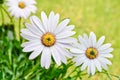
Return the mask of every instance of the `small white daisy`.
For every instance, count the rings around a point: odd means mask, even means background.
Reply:
[[[110,43],[104,44],[103,43],[105,39],[105,38],[103,35],[97,42],[96,39],[96,35],[92,32],[91,31],[89,38],[85,33],[82,38],[82,36],[77,37],[79,38],[78,39],[80,43],[79,45],[79,43],[75,44],[75,48],[71,48],[70,51],[75,54],[77,55],[75,55],[76,57],[72,60],[77,63],[74,65],[79,66],[82,64],[81,68],[82,72],[87,66],[87,71],[89,75],[92,74],[90,75],[94,75],[96,71],[96,69],[100,72],[101,72],[103,67],[103,69],[107,69],[107,65],[111,65],[112,63],[106,58],[110,58],[114,56],[113,55],[109,53],[113,51],[113,48],[111,48],[111,44]]]
[[[35,7],[36,1],[34,0],[7,0],[6,5],[9,7],[8,10],[12,16],[16,17],[17,18],[28,18],[31,13],[35,13],[37,8]]]
[[[31,24],[25,23],[27,24],[25,24],[27,28],[26,29],[22,29],[21,32],[21,36],[28,40],[29,41],[24,43],[23,42],[22,47],[24,47],[23,52],[29,52],[33,51],[29,57],[29,59],[34,59],[41,54],[41,66],[47,68],[45,69],[49,68],[51,61],[51,56],[52,56],[55,62],[59,65],[62,63],[60,62],[66,63],[66,57],[71,57],[71,53],[66,50],[71,47],[71,43],[75,42],[76,40],[75,38],[69,37],[75,34],[75,32],[71,30],[75,29],[74,28],[74,25],[70,25],[68,26],[70,20],[68,19],[63,20],[63,21],[58,24],[59,18],[59,14],[55,14],[54,12],[50,12],[50,16],[49,14],[48,18],[44,12],[41,12],[41,21],[38,17],[34,16],[30,17]]]

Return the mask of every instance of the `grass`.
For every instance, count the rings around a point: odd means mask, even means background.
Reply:
[[[119,39],[120,33],[120,13],[120,4],[119,6],[120,0],[37,0],[37,7],[38,9],[36,15],[38,15],[40,18],[40,13],[41,11],[45,11],[48,15],[50,12],[51,11],[55,11],[53,12],[58,13],[60,14],[60,18],[61,20],[65,18],[70,18],[70,24],[74,24],[76,27],[75,26],[75,31],[77,32],[75,36],[73,37],[78,37],[76,36],[81,35],[84,33],[88,33],[92,31],[96,33],[97,37],[98,38],[103,35],[107,36],[105,42],[109,42],[112,43],[112,48],[113,46],[114,50],[112,53],[114,56],[111,60],[113,64],[111,67],[110,65],[108,71],[113,74],[118,75],[120,75],[120,66],[119,62],[120,58],[120,38]],[[103,74],[96,74],[96,75],[88,79],[88,75],[83,77],[83,80],[108,80],[107,76]],[[116,78],[112,77],[113,80],[117,80]],[[27,20],[22,21],[25,22],[29,20]],[[17,23],[16,25],[18,25]]]

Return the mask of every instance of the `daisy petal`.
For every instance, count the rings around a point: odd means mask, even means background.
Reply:
[[[56,29],[55,34],[57,34],[64,30],[64,29],[68,24],[70,21],[69,19],[66,19],[64,20],[60,23]]]
[[[43,26],[40,20],[40,19],[35,16],[31,16],[30,19],[31,22],[35,29],[36,28],[38,31],[39,29],[39,32],[45,33],[44,27]]]
[[[34,51],[30,54],[29,59],[35,59],[39,54],[40,56],[40,54],[44,47],[41,47],[41,48]]]
[[[57,14],[55,15],[53,11],[51,11],[49,17],[48,25],[49,24],[48,26],[50,27],[48,27],[49,31],[54,32],[55,28],[56,29],[59,19],[59,14]],[[51,29],[51,27],[52,27],[52,28]]]
[[[46,58],[46,62],[45,67],[47,70],[50,66],[51,60],[51,53],[49,52],[51,52],[49,48],[47,49],[45,54],[47,55]]]
[[[76,27],[74,25],[70,25],[66,27],[66,30],[70,31],[74,29]]]
[[[90,46],[88,45],[86,40],[81,36],[79,34],[78,38],[79,42],[87,48],[88,47]]]
[[[98,50],[100,54],[101,53],[109,53],[113,51],[115,49],[111,48],[109,48],[102,51],[102,52]]]
[[[100,47],[103,43],[105,39],[105,36],[103,36],[98,40],[96,48]]]
[[[71,58],[72,57],[71,53],[66,50],[66,46],[64,49],[64,45],[62,45],[58,43],[56,43],[56,46],[59,46],[57,47],[59,50],[59,52],[60,50],[62,55],[63,53],[66,57]]]
[[[40,36],[42,33],[35,27],[34,27],[31,25],[27,23],[25,23],[25,26],[34,34]]]
[[[51,47],[51,49],[52,55],[56,63],[59,65],[61,64],[61,61],[59,60],[61,60],[60,57],[60,56],[57,50],[53,47]]]
[[[59,49],[59,46],[57,46],[55,47],[59,54],[62,62],[66,64],[67,62],[65,55],[65,53],[61,52],[64,50]]]
[[[112,54],[108,53],[104,54],[100,54],[101,57],[112,58],[114,56]]]
[[[90,76],[91,72],[91,64],[88,64],[88,68],[87,72]]]
[[[23,47],[23,52],[30,52],[34,50],[36,50],[42,47],[43,47],[43,45],[35,44],[34,45],[28,46],[24,48]]]
[[[41,57],[41,67],[45,67],[47,69],[49,67],[50,63],[50,50],[49,49],[45,47],[43,50]],[[46,58],[47,56],[47,60]],[[49,60],[49,61],[48,62],[48,60]]]
[[[84,61],[86,58],[85,59],[84,55],[79,55],[78,57],[73,59],[73,62],[77,62],[75,64],[76,66],[80,66]]]
[[[68,37],[70,38],[58,39],[57,42],[64,43],[73,43],[78,41],[74,38]]]
[[[108,43],[106,44],[105,44],[99,47],[98,49],[99,51],[107,49],[112,46],[110,45],[112,44]]]
[[[81,54],[79,53],[84,53],[86,52],[76,48],[71,48],[70,50],[71,52]]]
[[[89,37],[91,44],[92,47],[96,47],[96,36],[92,31],[90,34],[90,39]]]
[[[98,58],[101,62],[106,64],[111,65],[112,63],[107,59],[103,57],[99,57],[101,58]]]
[[[81,71],[82,71],[88,66],[88,62],[90,62],[86,59],[81,67]]]
[[[96,59],[94,61],[95,65],[99,72],[103,71],[102,70],[100,62]]]
[[[41,14],[42,21],[44,26],[45,30],[48,31],[48,19],[46,14],[44,14],[46,13],[42,11]]]
[[[61,39],[69,37],[75,34],[77,32],[71,31],[67,31],[63,32],[57,35],[56,36],[57,39]]]
[[[94,63],[92,59],[91,62],[91,74],[94,75],[96,70],[95,64]]]

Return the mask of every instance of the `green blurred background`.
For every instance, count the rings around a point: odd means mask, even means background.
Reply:
[[[75,36],[76,38],[78,35],[82,35],[84,33],[88,33],[88,35],[90,31],[96,32],[94,33],[97,35],[97,39],[98,38],[105,34],[106,38],[105,42],[109,42],[112,43],[112,48],[113,46],[114,50],[112,53],[114,56],[111,60],[113,64],[110,66],[109,67],[108,71],[113,74],[118,75],[120,75],[120,40],[120,0],[37,0],[38,3],[37,4],[38,8],[37,15],[40,16],[40,12],[43,11],[47,12],[48,15],[51,10],[55,12],[55,13],[59,13],[60,15],[61,20],[65,18],[70,18],[71,21],[70,24],[74,24],[76,27],[75,26],[75,31],[77,32]],[[90,79],[86,78],[89,76],[84,76],[83,80],[108,80],[107,76],[103,74],[96,74],[96,75],[92,77]],[[113,78],[113,80],[118,80],[115,78]]]
[[[112,48],[113,46],[114,50],[112,53],[114,56],[111,60],[113,64],[110,66],[109,67],[108,71],[113,74],[118,75],[120,75],[120,40],[120,5],[120,0],[37,0],[37,11],[36,15],[40,17],[40,13],[41,11],[45,11],[48,15],[50,12],[50,11],[54,11],[55,13],[59,13],[60,15],[60,20],[64,19],[65,18],[70,18],[70,24],[74,24],[76,26],[74,30],[77,32],[75,36],[73,37],[77,37],[79,35],[83,35],[81,34],[86,33],[89,34],[92,30],[97,35],[97,39],[103,35],[107,36],[105,42],[109,42],[112,43]],[[88,78],[88,75],[84,76],[83,75],[83,80],[108,80],[108,78],[106,75],[102,74],[96,74],[96,75],[90,78]],[[5,18],[5,22],[7,22],[9,21],[7,17]],[[23,20],[23,22],[30,21],[28,20]],[[112,76],[113,80],[117,80],[117,79],[113,77]],[[17,22],[16,25],[18,25]],[[0,23],[1,25],[1,20]],[[16,32],[18,32],[17,30]]]

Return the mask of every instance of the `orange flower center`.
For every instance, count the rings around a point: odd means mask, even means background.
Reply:
[[[18,6],[22,9],[26,7],[24,6],[26,6],[24,2],[19,2]]]
[[[47,46],[48,47],[53,46],[54,45],[56,41],[55,36],[51,33],[47,32],[49,33],[44,34],[41,39],[43,45]]]
[[[89,59],[93,59],[97,57],[98,56],[98,52],[97,49],[96,49],[92,47],[88,48],[86,51],[86,55]]]

